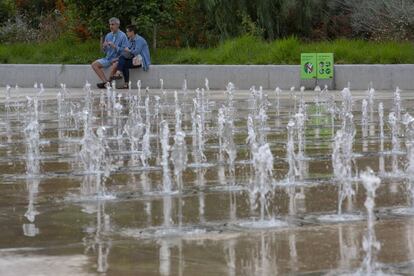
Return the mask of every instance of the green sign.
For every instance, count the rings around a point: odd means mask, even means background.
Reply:
[[[333,79],[334,64],[333,53],[318,53],[317,56],[317,78],[320,79]]]
[[[314,53],[302,53],[301,56],[301,79],[316,79],[317,75],[317,55]]]

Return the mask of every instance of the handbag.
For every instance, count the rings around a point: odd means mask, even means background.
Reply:
[[[133,66],[138,66],[142,65],[142,56],[140,55],[136,55],[138,56],[133,57],[132,62]]]

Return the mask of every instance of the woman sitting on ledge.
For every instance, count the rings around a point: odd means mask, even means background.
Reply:
[[[128,46],[124,50],[119,58],[118,62],[113,64],[111,74],[113,75],[111,79],[121,79],[123,75],[123,77],[125,82],[123,88],[127,90],[129,83],[129,69],[134,68],[142,67],[144,71],[148,70],[151,63],[150,58],[150,54],[148,45],[145,39],[136,33],[136,25],[128,25],[126,28],[128,39]]]

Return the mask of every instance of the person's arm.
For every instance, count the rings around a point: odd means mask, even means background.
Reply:
[[[143,68],[145,72],[146,71],[148,70],[150,65],[151,65],[150,53],[149,48],[147,43],[144,43],[143,48],[141,54],[143,58],[144,62]]]
[[[142,39],[136,39],[135,42],[135,47],[130,50],[131,54],[134,56],[136,56],[141,53],[144,46],[145,45]]]
[[[104,38],[104,40],[101,46],[102,51],[105,53],[107,53],[108,49],[111,46],[108,44],[109,38],[109,34],[107,34]]]
[[[123,35],[119,43],[116,47],[116,51],[117,55],[121,55],[122,51],[127,47],[128,47],[128,40],[126,36],[127,35]]]
[[[147,65],[148,67],[151,63],[151,60],[149,47],[147,43],[145,43],[142,50],[142,55],[145,56]]]

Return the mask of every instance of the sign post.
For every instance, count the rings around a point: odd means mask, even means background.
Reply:
[[[300,72],[301,86],[303,86],[307,89],[314,89],[316,85],[323,87],[326,85],[331,89],[335,88],[334,87],[334,58],[333,53],[301,53],[301,59]]]
[[[302,53],[301,56],[301,79],[303,80],[316,79],[317,77],[317,54],[313,53]]]
[[[317,56],[317,78],[318,80],[325,79],[333,79],[333,68],[334,70],[333,64],[334,66],[333,57],[333,53],[318,53]]]
[[[304,88],[306,89],[312,89],[316,86],[317,78],[317,57],[316,53],[302,53],[301,55],[300,76],[300,86],[306,87]]]

